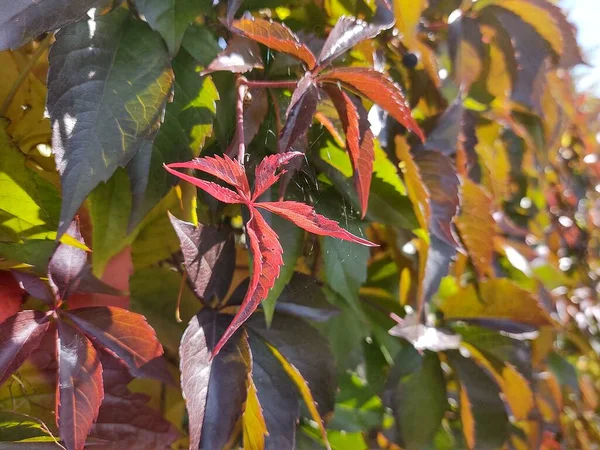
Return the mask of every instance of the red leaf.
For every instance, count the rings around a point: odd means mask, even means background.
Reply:
[[[168,172],[196,186],[207,192],[218,200],[229,204],[243,203],[243,199],[235,192],[227,188],[221,186],[215,183],[199,179],[186,174],[181,173],[173,169],[176,168],[192,168],[192,162],[188,163],[174,163],[163,166]]]
[[[49,326],[49,321],[44,313],[36,311],[23,311],[18,312],[7,319],[0,324],[0,385],[8,379],[23,363],[27,358],[40,344],[43,337]]]
[[[286,122],[280,134],[278,144],[278,149],[280,153],[287,152],[307,131],[312,123],[319,99],[319,93],[311,74],[307,73],[299,82],[294,92],[286,114]]]
[[[154,331],[147,322],[144,316],[120,308],[110,307],[87,307],[61,313],[70,318],[80,330],[84,333],[94,342],[105,348],[125,362],[132,374],[137,377],[145,377],[154,378],[172,384],[173,380],[167,369],[166,364],[162,358],[163,349]]]
[[[343,126],[346,137],[346,146],[348,150],[354,171],[354,179],[356,188],[361,206],[362,218],[366,214],[372,176],[374,155],[374,147],[373,136],[367,116],[367,112],[360,102],[360,100],[354,101],[342,90],[332,86],[326,86],[324,89],[332,100],[337,110]]]
[[[241,165],[227,156],[200,158],[188,163],[170,164],[167,169],[174,167],[190,167],[207,172],[230,184],[234,184],[240,193],[238,203],[246,204],[250,211],[250,219],[246,225],[248,240],[253,258],[253,273],[247,293],[238,312],[222,337],[213,350],[214,357],[227,341],[266,297],[278,276],[282,263],[282,250],[277,236],[269,226],[256,208],[261,207],[277,214],[291,221],[301,228],[319,235],[330,236],[370,246],[375,246],[371,242],[353,235],[340,227],[336,222],[317,214],[312,207],[296,202],[257,202],[256,198],[278,179],[274,172],[280,167],[299,155],[298,151],[267,157],[257,168],[256,189],[253,196],[245,187],[249,185],[246,176]],[[170,172],[186,180],[189,178],[171,169]],[[213,195],[210,187],[202,189]]]
[[[246,224],[250,247],[253,257],[253,271],[247,293],[231,323],[213,350],[213,354],[217,354],[235,332],[252,314],[267,296],[269,291],[273,286],[280,273],[280,269],[283,264],[283,250],[279,242],[277,235],[264,219],[259,212],[252,208],[250,220]]]
[[[83,449],[87,437],[96,418],[101,404],[104,397],[102,375],[102,367],[97,354],[90,341],[83,335],[67,324],[62,321],[58,321],[58,374],[57,397],[57,421],[61,437],[67,450],[79,450]]]
[[[56,291],[56,296],[60,299],[65,299],[71,294],[76,291],[80,281],[79,277],[87,262],[87,256],[86,251],[80,248],[60,243],[53,254],[49,262],[48,269],[48,275],[50,283]],[[69,227],[66,233],[81,243],[84,243],[79,227],[78,221],[74,220]]]
[[[237,73],[243,73],[251,70],[255,68],[262,69],[263,63],[259,47],[255,42],[238,35],[234,35],[228,43],[226,48],[216,56],[216,57],[200,75],[204,75],[216,71],[227,71]]]
[[[318,80],[331,83],[336,83],[341,82],[358,93],[366,97],[384,109],[401,124],[408,129],[416,133],[422,141],[425,141],[425,136],[417,123],[411,115],[411,110],[404,97],[399,87],[390,79],[385,75],[370,68],[360,67],[345,67],[333,69],[319,76]]]
[[[255,182],[254,191],[252,197],[253,201],[257,200],[267,189],[277,182],[281,175],[285,174],[285,169],[276,174],[276,171],[282,166],[286,164],[293,159],[302,155],[302,152],[286,152],[265,157],[257,167],[255,171]]]
[[[188,168],[198,170],[210,174],[227,183],[235,187],[240,195],[249,197],[250,188],[243,166],[237,161],[232,159],[226,155],[222,157],[217,155],[213,157],[208,157],[198,158],[186,163],[177,163],[169,164],[168,167],[183,168]],[[180,176],[178,173],[174,175]]]
[[[372,247],[377,245],[367,240],[354,235],[340,227],[338,223],[319,214],[310,206],[299,202],[291,201],[283,201],[279,202],[261,202],[254,206],[265,209],[282,217],[292,222],[299,227],[314,234],[334,237]]]
[[[313,69],[316,64],[316,58],[307,46],[301,42],[293,32],[283,24],[253,17],[254,18],[237,20],[233,21],[232,28],[241,32],[247,37],[264,45],[274,50],[291,55],[305,62],[309,69]]]
[[[10,272],[0,271],[0,324],[6,319],[21,310],[24,291],[20,287],[18,282]],[[16,271],[15,275],[19,275]]]

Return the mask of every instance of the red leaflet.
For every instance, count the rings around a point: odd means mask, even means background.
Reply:
[[[316,111],[319,98],[319,93],[310,71],[300,80],[297,87],[294,91],[289,107],[286,114],[286,122],[280,134],[278,142],[278,149],[280,153],[286,152],[291,149],[298,139],[302,137],[307,131],[311,124]]]
[[[83,449],[87,437],[96,418],[104,396],[102,376],[102,367],[97,354],[91,343],[86,337],[64,322],[58,321],[58,358],[59,366],[58,371],[57,420],[61,437],[68,450]]]
[[[23,363],[32,352],[39,346],[42,339],[49,326],[49,322],[44,313],[35,311],[23,311],[17,313],[10,317],[0,324],[0,385],[6,381]]]
[[[301,43],[297,36],[288,28],[284,25],[279,23],[253,17],[252,19],[243,19],[233,21],[232,28],[241,32],[247,37],[272,49],[280,52],[289,54],[305,62],[309,69],[313,69],[316,64],[316,58],[310,50],[305,44]]]
[[[20,310],[23,298],[24,291],[23,290],[10,272],[4,271],[0,271],[0,323]]]
[[[319,81],[327,82],[336,84],[341,82],[353,90],[369,99],[383,108],[401,124],[418,135],[421,140],[425,142],[425,137],[422,131],[412,116],[410,108],[406,102],[400,88],[393,81],[383,74],[371,68],[359,67],[346,67],[344,68],[336,68],[324,73],[318,77]]]
[[[372,176],[374,155],[374,147],[373,136],[367,116],[367,112],[357,98],[354,102],[346,92],[333,86],[325,86],[324,89],[332,100],[341,120],[346,138],[346,146],[348,150],[354,171],[354,179],[356,188],[361,206],[362,218],[366,214]]]
[[[94,342],[105,348],[125,362],[133,376],[153,378],[161,380],[170,380],[171,376],[164,365],[156,364],[156,360],[160,361],[163,351],[154,331],[147,322],[144,316],[130,312],[121,308],[109,307],[88,307],[62,313],[73,321],[80,330],[84,333]]]
[[[302,154],[298,152],[287,152],[265,158],[257,168],[254,194],[249,191],[247,178],[240,163],[226,156],[200,158],[187,163],[170,164],[164,167],[171,173],[196,185],[217,198],[221,194],[221,190],[214,190],[213,185],[230,192],[232,197],[237,195],[239,203],[246,205],[250,211],[250,220],[245,224],[253,259],[253,271],[248,290],[238,312],[222,337],[213,350],[214,357],[240,326],[248,319],[268,293],[278,276],[283,263],[282,256],[283,252],[277,235],[264,219],[257,208],[262,208],[289,220],[298,226],[312,233],[325,236],[330,236],[370,246],[377,245],[356,236],[341,228],[338,223],[316,213],[312,207],[301,203],[288,201],[272,202],[258,202],[257,198],[276,182],[285,171],[276,172],[284,165]],[[207,183],[172,170],[177,167],[192,168],[208,173],[236,187],[237,193],[214,184],[210,187]]]

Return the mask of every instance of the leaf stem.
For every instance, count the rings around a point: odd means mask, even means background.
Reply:
[[[244,101],[248,88],[247,81],[244,76],[239,76],[236,83],[237,87],[236,114],[236,133],[238,140],[238,153],[237,158],[240,164],[244,166],[245,154],[244,123]]]
[[[275,88],[290,89],[294,89],[297,85],[297,81],[289,80],[276,81],[262,80],[257,81],[251,80],[245,80],[244,83],[248,88]]]
[[[10,106],[20,88],[35,65],[43,53],[50,45],[52,37],[52,34],[49,33],[40,43],[38,47],[28,61],[24,69],[20,72],[18,77],[13,84],[8,94],[0,107],[0,116],[4,115]]]

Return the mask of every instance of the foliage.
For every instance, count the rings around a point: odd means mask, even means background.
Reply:
[[[131,0],[127,1],[26,0],[0,4],[0,367],[0,441],[42,448],[159,449],[509,449],[595,448],[599,443],[598,279],[600,163],[597,156],[599,103],[575,93],[567,70],[582,62],[573,28],[550,0],[356,0],[292,1]]]

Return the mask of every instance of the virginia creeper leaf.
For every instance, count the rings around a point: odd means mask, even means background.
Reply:
[[[276,170],[293,158],[302,155],[298,151],[267,157],[257,168],[257,179],[254,193],[250,193],[249,184],[242,165],[227,156],[199,158],[187,163],[176,163],[164,167],[170,172],[196,185],[218,199],[223,199],[230,203],[241,203],[246,205],[250,212],[250,219],[246,225],[250,250],[253,256],[253,270],[247,294],[232,322],[213,350],[215,355],[233,334],[256,309],[262,300],[264,300],[279,274],[282,263],[282,249],[277,236],[261,215],[257,208],[263,208],[292,222],[301,228],[316,234],[335,237],[364,245],[375,245],[368,241],[353,235],[340,227],[337,223],[316,213],[312,207],[301,203],[291,201],[271,202],[257,202],[256,198],[278,180],[279,175],[275,175]],[[227,188],[177,172],[174,168],[193,168],[210,174],[235,187],[237,193]]]
[[[211,3],[205,0],[138,0],[135,5],[138,12],[143,15],[145,19],[152,28],[160,33],[165,41],[169,50],[169,53],[173,56],[177,54],[185,32],[189,26],[200,13],[209,11]]]
[[[48,329],[50,322],[44,313],[36,311],[22,311],[17,313],[0,323],[0,385],[6,381],[23,363],[34,350],[39,346],[44,335]]]
[[[319,99],[319,93],[311,74],[307,73],[299,82],[294,92],[286,114],[286,122],[279,136],[278,147],[280,154],[292,149],[296,143],[307,131],[312,123]]]
[[[173,216],[169,215],[172,224],[179,238],[184,258],[186,272],[192,288],[197,297],[208,303],[215,297],[221,300],[225,298],[231,283],[235,268],[235,246],[233,230],[227,227],[219,228],[201,225],[197,227],[190,223],[179,220]]]
[[[13,275],[26,292],[35,297],[45,302],[49,305],[53,304],[54,300],[53,296],[47,284],[36,275],[18,271],[12,271]]]
[[[130,312],[122,308],[93,306],[75,309],[62,313],[73,321],[77,327],[93,342],[105,348],[125,362],[133,376],[154,378],[169,384],[173,381],[162,358],[163,350],[161,345],[156,338],[155,332],[149,325],[144,316]]]
[[[395,18],[388,0],[376,0],[377,8],[371,23],[366,23],[362,20],[351,16],[341,16],[334,27],[329,34],[327,39],[323,45],[318,61],[320,66],[324,65],[328,63],[363,40],[370,39],[376,36],[382,31],[391,28],[394,24]]]
[[[80,248],[65,244],[60,243],[51,258],[48,265],[48,277],[52,287],[56,290],[56,294],[59,299],[66,299],[77,290],[80,280],[80,276],[87,262],[87,255],[85,251]],[[78,241],[83,242],[79,227],[78,221],[73,221],[66,231],[69,235],[74,237]]]
[[[385,110],[402,125],[412,132],[416,133],[421,140],[425,141],[424,134],[412,116],[410,108],[405,99],[399,87],[389,78],[385,75],[370,68],[358,67],[344,67],[333,69],[320,75],[317,80],[336,84],[340,82],[345,86],[368,98]]]
[[[461,417],[465,439],[470,449],[479,450],[495,448],[502,448],[508,436],[508,419],[503,402],[500,397],[499,388],[485,371],[469,358],[465,358],[457,351],[450,351],[446,353],[453,368],[456,372],[461,387],[460,396]]]
[[[371,130],[366,111],[358,99],[353,99],[342,90],[332,86],[327,86],[323,88],[332,100],[341,120],[346,138],[346,147],[349,153],[354,171],[354,180],[360,203],[363,218],[367,211],[369,195],[373,170],[374,150],[373,134]]]
[[[106,15],[69,25],[58,33],[49,55],[48,92],[47,106],[53,127],[53,148],[62,183],[63,201],[58,234],[62,236],[85,198],[99,182],[108,180],[117,168],[128,163],[147,139],[152,139],[157,130],[173,80],[169,57],[161,38],[144,23],[135,19],[124,9],[119,8]]]
[[[288,28],[283,24],[254,17],[250,19],[233,20],[232,29],[243,34],[245,36],[274,50],[294,56],[305,63],[309,69],[313,69],[316,64],[315,56],[305,44],[301,43],[297,36]]]
[[[57,404],[57,421],[61,435],[67,450],[82,450],[92,426],[98,415],[99,409],[104,397],[101,362],[91,343],[85,336],[63,321],[58,321],[58,367]]]
[[[182,389],[188,412],[190,427],[190,448],[223,448],[234,431],[235,426],[241,416],[242,406],[246,399],[246,384],[251,362],[247,338],[244,331],[238,331],[224,346],[219,354],[213,357],[211,355],[219,337],[228,326],[228,316],[219,316],[216,311],[205,309],[192,318],[183,336],[180,348],[181,381]]]
[[[106,0],[83,0],[74,2],[70,0],[27,0],[16,2],[4,2],[0,7],[0,51],[19,47],[45,32],[53,31],[67,24],[78,20],[85,16],[90,9],[103,4]]]

